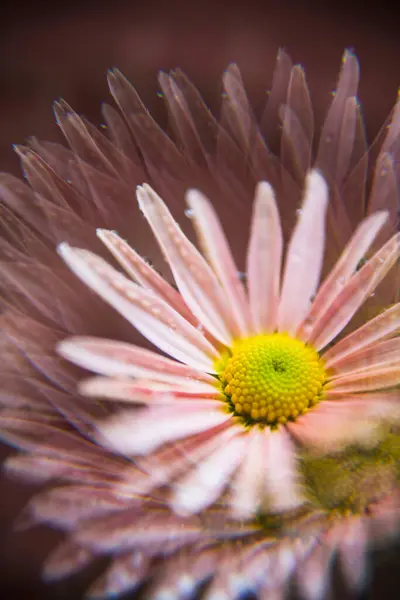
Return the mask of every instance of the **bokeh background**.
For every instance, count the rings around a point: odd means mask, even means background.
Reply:
[[[165,119],[162,101],[157,95],[157,72],[180,66],[196,83],[213,109],[218,110],[221,72],[231,62],[238,62],[256,110],[262,106],[279,47],[285,48],[295,61],[305,66],[318,120],[322,119],[324,108],[334,87],[344,47],[354,49],[361,63],[360,98],[363,104],[368,136],[372,141],[395,102],[399,78],[400,41],[395,10],[382,2],[369,6],[356,3],[287,1],[226,3],[189,0],[177,3],[172,1],[121,2],[117,0],[92,3],[82,0],[78,6],[55,3],[43,5],[33,0],[30,4],[18,2],[3,10],[0,34],[0,169],[19,174],[18,160],[12,150],[12,143],[23,143],[31,134],[43,139],[62,140],[52,115],[52,102],[60,97],[97,124],[101,124],[100,103],[109,99],[105,76],[108,68],[116,66],[133,82],[152,113],[163,123]],[[2,476],[0,482],[0,597],[6,599],[19,597],[63,600],[81,598],[83,588],[93,573],[56,585],[44,586],[39,579],[40,564],[57,537],[53,531],[43,530],[13,534],[12,521],[33,491]],[[399,550],[398,546],[375,556],[371,581],[362,599],[397,598],[398,586]],[[343,589],[337,597],[345,598]]]

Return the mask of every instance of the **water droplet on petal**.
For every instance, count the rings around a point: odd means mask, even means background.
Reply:
[[[184,211],[185,216],[191,219],[192,218],[195,216],[195,211],[192,209],[189,208]]]

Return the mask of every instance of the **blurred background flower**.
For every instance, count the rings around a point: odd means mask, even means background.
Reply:
[[[1,42],[0,151],[2,169],[19,174],[18,160],[10,150],[10,143],[22,143],[29,133],[51,140],[61,139],[50,109],[53,99],[62,96],[77,110],[98,124],[102,122],[98,104],[108,97],[104,74],[106,69],[115,65],[134,83],[146,105],[163,125],[167,121],[155,76],[159,69],[168,69],[179,65],[195,82],[213,108],[218,107],[219,76],[229,62],[237,61],[242,69],[246,87],[254,100],[256,109],[263,105],[265,90],[271,77],[278,47],[286,47],[296,62],[304,63],[312,91],[317,123],[321,122],[329,93],[334,89],[338,65],[344,47],[354,47],[362,65],[362,79],[359,93],[367,119],[366,123],[369,140],[375,136],[393,105],[398,82],[397,61],[399,46],[394,19],[387,10],[376,9],[350,12],[348,8],[337,4],[329,10],[324,4],[317,8],[306,3],[271,3],[262,9],[250,5],[226,8],[217,6],[161,3],[150,2],[141,8],[115,3],[106,8],[86,4],[77,9],[18,5],[3,18]],[[38,597],[80,597],[82,585],[78,578],[50,589],[40,585],[38,574],[41,562],[57,537],[53,531],[38,530],[18,536],[12,533],[10,522],[23,506],[27,497],[26,488],[3,478],[0,498],[3,539],[2,573],[5,589],[14,593],[28,589],[33,598],[32,586],[36,586]],[[385,575],[377,578],[367,593],[372,597],[390,597],[392,573],[384,561],[380,568]]]

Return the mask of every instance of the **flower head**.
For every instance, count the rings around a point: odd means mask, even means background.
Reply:
[[[176,143],[157,126],[128,82],[115,70],[108,83],[124,117],[109,105],[103,109],[109,135],[104,136],[62,102],[55,105],[56,117],[72,149],[32,139],[28,147],[17,147],[30,188],[9,175],[1,175],[2,250],[4,347],[0,425],[1,438],[25,452],[7,459],[8,471],[28,479],[59,484],[31,500],[26,523],[44,522],[67,532],[68,540],[46,564],[49,577],[70,573],[101,553],[116,559],[96,593],[122,592],[150,575],[162,591],[151,591],[151,598],[162,598],[163,589],[184,598],[193,586],[212,577],[211,594],[234,598],[252,581],[261,598],[282,595],[289,576],[304,562],[302,581],[310,598],[322,595],[329,556],[340,549],[347,565],[355,547],[360,558],[377,523],[391,530],[398,517],[399,436],[399,252],[397,172],[400,113],[398,102],[382,139],[368,153],[357,99],[358,65],[352,53],[345,53],[337,88],[320,135],[315,141],[311,101],[303,70],[280,52],[264,118],[255,119],[236,66],[229,67],[223,77],[224,93],[219,121],[214,118],[191,83],[178,71],[159,77],[176,135]],[[126,274],[108,264],[106,247]],[[200,249],[192,242],[188,222],[195,226]],[[144,217],[154,234],[143,236]],[[266,565],[272,565],[271,579],[265,577]],[[86,379],[82,368],[97,374]],[[321,542],[324,550],[309,553]],[[179,203],[186,193],[187,209]]]
[[[94,337],[63,341],[58,350],[72,361],[101,375],[80,385],[82,394],[141,404],[141,408],[122,412],[97,426],[103,443],[126,455],[142,455],[190,436],[196,446],[196,466],[174,480],[171,505],[178,513],[195,513],[215,502],[233,479],[232,507],[236,515],[250,517],[263,506],[284,511],[303,502],[296,471],[293,435],[299,442],[324,450],[341,449],[345,444],[372,443],[400,418],[398,387],[400,383],[399,303],[388,309],[325,350],[332,343],[399,258],[400,234],[394,235],[358,268],[389,215],[382,210],[363,219],[320,288],[318,284],[323,262],[325,217],[328,201],[328,187],[319,172],[311,171],[307,177],[304,201],[288,249],[281,277],[282,234],[277,206],[271,187],[264,182],[257,187],[246,270],[247,290],[243,286],[212,204],[197,191],[189,192],[188,201],[208,262],[184,235],[161,199],[148,185],[138,188],[139,203],[171,268],[180,295],[173,304],[167,299],[173,290],[164,280],[157,280],[160,289],[136,282],[137,254],[115,233],[102,230],[98,234],[136,281],[130,281],[94,254],[62,244],[58,250],[69,266],[86,283],[160,349],[180,363],[163,358],[164,369],[158,370],[160,359],[149,351],[137,361],[141,349]],[[154,277],[150,265],[142,270]]]

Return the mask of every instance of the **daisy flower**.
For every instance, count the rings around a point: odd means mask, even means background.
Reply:
[[[237,66],[231,65],[224,74],[220,116],[215,119],[192,83],[179,70],[160,74],[161,91],[170,117],[171,137],[158,126],[126,79],[115,69],[109,75],[110,89],[120,110],[104,105],[105,134],[76,114],[63,100],[55,104],[56,119],[71,148],[34,139],[17,148],[28,185],[9,174],[0,174],[1,211],[2,385],[0,396],[0,436],[22,452],[7,459],[6,466],[14,475],[46,485],[47,490],[31,499],[25,523],[46,523],[67,533],[67,541],[45,571],[50,576],[67,574],[99,555],[110,555],[118,562],[103,586],[104,595],[128,589],[154,575],[154,586],[163,567],[167,580],[186,586],[174,559],[193,561],[209,543],[213,547],[211,575],[195,577],[196,584],[211,576],[215,591],[233,596],[242,585],[238,573],[250,563],[252,541],[264,540],[277,577],[273,586],[255,576],[260,597],[282,596],[287,579],[331,521],[333,511],[339,511],[338,522],[360,520],[367,531],[375,505],[393,526],[398,515],[399,316],[398,180],[400,113],[399,102],[372,148],[367,147],[357,94],[359,72],[356,58],[346,51],[337,86],[320,132],[315,127],[311,98],[303,70],[280,51],[263,115],[254,115]],[[304,546],[299,555],[292,553],[288,526]],[[232,563],[243,531],[248,536],[242,559]],[[332,555],[340,547],[336,533],[325,538]],[[190,224],[195,224],[201,250],[194,246]],[[321,577],[328,564],[316,555]],[[310,548],[303,523],[310,517]],[[162,553],[167,531],[171,545]],[[117,264],[109,266],[110,250]]]
[[[236,516],[250,516],[264,505],[283,511],[302,503],[295,463],[296,451],[292,439],[326,450],[339,449],[345,444],[375,440],[383,424],[399,420],[400,348],[400,304],[396,304],[328,348],[399,258],[400,233],[394,235],[358,268],[387,219],[387,212],[380,211],[365,218],[353,234],[337,262],[318,289],[323,260],[328,187],[321,174],[313,170],[307,176],[303,204],[281,268],[283,245],[279,215],[273,190],[266,181],[258,184],[254,203],[246,271],[247,290],[243,286],[221,226],[210,203],[197,189],[187,192],[188,205],[208,262],[185,236],[160,197],[147,185],[137,188],[140,207],[158,241],[172,271],[180,295],[154,272],[115,232],[100,230],[98,235],[133,279],[133,283],[93,253],[61,244],[58,251],[74,273],[174,361],[142,348],[99,338],[73,338],[58,345],[62,356],[101,375],[80,384],[82,394],[145,405],[137,410],[120,410],[116,416],[98,425],[102,441],[114,450],[127,455],[143,455],[193,435],[198,459],[194,467],[174,481],[171,505],[180,514],[198,512],[214,502],[232,479],[234,490],[231,501]]]

